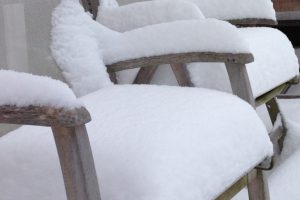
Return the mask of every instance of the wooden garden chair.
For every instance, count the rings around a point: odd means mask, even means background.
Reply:
[[[219,135],[234,133],[244,133],[242,137],[237,137],[239,144],[244,137],[243,149],[247,147],[257,156],[244,155],[240,164],[249,159],[253,159],[244,170],[235,175],[221,190],[213,191],[210,195],[217,199],[230,199],[244,187],[248,185],[250,199],[268,199],[268,192],[266,183],[260,167],[254,168],[272,153],[272,147],[263,124],[249,106],[233,96],[207,90],[151,86],[121,87],[113,86],[106,75],[103,61],[99,54],[98,38],[95,33],[101,31],[99,37],[108,34],[104,41],[113,35],[117,38],[125,38],[132,42],[136,42],[135,37],[128,36],[140,36],[161,28],[163,26],[154,26],[140,32],[129,32],[124,36],[120,36],[96,23],[83,12],[83,8],[75,1],[65,0],[56,10],[52,22],[54,26],[52,33],[52,52],[66,81],[78,96],[87,94],[81,99],[88,106],[94,120],[89,130],[90,137],[101,134],[101,130],[111,135],[118,122],[128,120],[129,126],[121,128],[130,132],[136,130],[142,131],[137,135],[149,132],[149,127],[145,128],[143,123],[137,123],[131,126],[131,119],[138,120],[143,117],[144,122],[150,123],[151,127],[159,126],[162,133],[167,133],[173,124],[162,124],[155,120],[159,117],[175,119],[173,126],[180,121],[184,123],[172,132],[169,139],[176,135],[182,128],[197,125],[195,136],[203,132],[203,127],[198,126],[199,119],[191,116],[200,116],[210,100],[223,99],[223,103],[210,106],[210,113],[217,113],[204,117],[209,121],[217,119],[219,114],[223,113],[217,122],[227,122],[232,125],[243,124],[248,127],[229,129],[220,126]],[[90,119],[89,113],[76,99],[64,85],[48,79],[10,72],[0,71],[2,87],[6,87],[5,94],[1,96],[0,123],[22,124],[52,127],[63,173],[68,199],[100,199],[100,194],[85,125]],[[135,54],[127,54],[123,57],[113,54],[116,61],[106,65],[111,79],[115,82],[115,72],[132,68],[154,66],[167,63],[212,62],[225,62],[234,86],[234,93],[255,107],[244,65],[253,61],[253,56],[244,48],[242,38],[227,37],[225,33],[222,39],[230,40],[239,47],[242,53],[228,51],[220,52],[207,52],[195,47],[195,51],[176,53],[168,53],[157,55],[156,49],[147,49],[150,56],[134,58]],[[5,37],[12,40],[7,45],[8,50],[14,49],[14,42],[21,42],[14,39],[14,35],[9,35],[10,27],[14,25],[26,32],[29,39],[26,43],[28,63],[37,64],[45,63],[54,66],[51,62],[47,45],[43,46],[44,42],[49,41],[46,33],[50,28],[45,26],[50,24],[49,13],[56,4],[53,0],[14,2],[10,0],[0,4],[5,12],[1,15],[5,20],[11,20],[9,24],[4,22]],[[6,188],[6,181],[14,170],[18,171],[15,176],[29,169],[21,164],[26,159],[22,157],[23,150],[15,155],[7,156],[7,152],[16,153],[15,147],[22,149],[23,145],[31,144],[26,135],[33,136],[40,134],[44,145],[37,146],[34,136],[29,150],[43,151],[49,147],[47,135],[48,130],[31,127],[24,127],[1,138],[0,143],[2,163],[0,169],[2,197],[12,188]],[[227,35],[235,35],[235,28],[230,26],[224,29],[228,24],[213,20],[212,23],[218,23],[214,28],[227,31]],[[45,155],[27,158],[34,164],[39,164],[38,158],[52,156],[47,150]],[[261,148],[246,145],[253,140],[266,146]],[[3,66],[11,67],[11,63],[18,64],[12,57],[7,57],[9,59]],[[100,127],[102,120],[108,120],[109,124],[108,129]],[[9,10],[21,14],[15,18],[7,18],[10,14]],[[162,108],[166,108],[167,116],[157,116]],[[96,156],[105,151],[95,151],[99,147],[91,145]],[[238,148],[233,141],[229,141],[228,147]],[[193,21],[191,25],[200,25],[205,22]],[[47,183],[35,185],[47,189]],[[228,113],[235,114],[235,119],[228,118]],[[32,165],[30,172],[35,173],[36,166]],[[188,110],[193,111],[193,115],[179,111],[184,111]],[[21,182],[15,182],[23,185],[17,188],[29,187]],[[38,182],[46,179],[31,177]],[[136,107],[143,108],[139,113],[135,111]],[[170,25],[174,29],[182,23]],[[130,138],[123,136],[120,141],[125,141]],[[222,153],[227,149],[215,148]],[[153,96],[157,98],[152,102],[148,100]],[[177,41],[180,46],[187,41]],[[50,105],[47,99],[48,94],[51,98]],[[203,138],[196,137],[201,141],[205,144]],[[203,168],[207,169],[204,163],[200,163]],[[137,50],[142,50],[143,46],[138,46]],[[226,144],[221,139],[218,144]],[[222,176],[227,171],[222,168]],[[132,112],[130,119],[125,118]],[[22,42],[16,49],[22,48]],[[26,103],[18,99],[27,99]],[[45,90],[45,97],[40,97]],[[5,85],[10,80],[12,84]],[[224,102],[229,103],[224,108]],[[97,137],[90,142],[96,142]],[[238,154],[229,157],[236,158]],[[182,135],[188,134],[183,130]],[[222,163],[214,162],[218,166]],[[53,77],[62,77],[57,74]],[[119,103],[124,97],[125,101]],[[105,55],[110,55],[108,50]],[[23,136],[18,138],[18,133]],[[149,109],[153,103],[153,109]],[[19,34],[16,38],[21,39]],[[20,194],[15,191],[14,195]],[[115,151],[111,148],[109,152]],[[111,158],[105,161],[110,162]],[[98,90],[93,93],[87,93]]]
[[[147,19],[149,24],[154,24],[155,22],[160,23],[168,20],[173,21],[181,19],[203,18],[202,15],[211,18],[215,18],[227,21],[239,27],[245,27],[249,26],[254,28],[248,31],[244,28],[238,29],[249,43],[254,55],[254,63],[260,63],[253,66],[253,62],[248,67],[250,71],[253,67],[258,69],[263,66],[264,71],[260,78],[265,80],[264,82],[270,82],[269,79],[274,79],[275,76],[280,77],[273,83],[268,85],[262,90],[256,90],[260,87],[256,80],[255,73],[250,73],[251,84],[242,86],[235,81],[232,77],[231,67],[227,63],[226,67],[232,89],[235,95],[238,87],[242,91],[250,91],[247,102],[251,101],[256,107],[266,104],[270,117],[272,123],[274,124],[277,118],[279,111],[276,101],[276,96],[281,93],[287,91],[291,84],[298,83],[299,65],[293,49],[290,43],[282,33],[273,29],[259,28],[254,26],[273,26],[277,24],[275,13],[271,0],[244,1],[225,1],[221,0],[207,1],[186,0],[185,3],[195,3],[203,13],[197,15],[193,7],[176,5],[184,2],[180,1],[160,1],[166,5],[165,13],[169,13],[168,17],[161,11],[165,8],[160,8],[157,14],[154,9],[159,7],[155,5],[156,1],[130,4],[131,5],[117,7],[116,3],[110,4],[101,8],[102,13],[97,15],[98,6],[99,4],[97,0],[87,0],[85,4],[86,9],[90,11],[99,22],[108,26],[118,31],[127,31],[134,27],[145,26]],[[197,70],[205,67],[213,74],[216,69],[214,65],[201,64],[192,68],[186,66],[182,63],[195,62],[195,60],[185,60],[185,62],[169,62],[179,85],[184,86],[198,86],[203,87],[207,86],[194,80],[203,80],[201,79],[209,80],[208,75],[201,76]],[[137,74],[134,83],[150,83],[158,67],[157,63],[151,63],[152,67],[142,68]],[[285,128],[283,123],[283,129],[272,132],[270,135],[274,140],[280,139],[280,144],[278,148],[282,148],[282,141],[285,135]],[[221,70],[223,66],[218,66],[218,73],[217,77],[226,76],[226,71]],[[272,56],[266,54],[266,52],[270,52],[277,49],[285,49]],[[227,84],[221,80],[210,79],[210,82],[219,82],[220,88]],[[145,18],[144,23],[140,23],[134,16],[136,14]],[[179,13],[177,17],[175,13],[183,6],[186,14]],[[152,13],[145,12],[145,7],[152,8]],[[282,66],[277,65],[275,70],[273,63],[280,62]],[[262,39],[252,37],[256,34],[260,34]],[[265,52],[259,55],[258,49],[264,49]],[[124,23],[129,25],[127,30],[124,27]],[[287,65],[285,58],[291,60]],[[273,76],[267,75],[273,70]],[[158,14],[162,14],[160,21],[158,16]],[[168,10],[175,10],[174,13]],[[234,2],[234,6],[230,5]],[[228,9],[224,9],[227,5]],[[215,88],[219,90],[219,86]],[[150,16],[155,15],[155,17]]]

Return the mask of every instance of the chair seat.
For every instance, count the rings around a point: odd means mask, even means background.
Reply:
[[[257,97],[292,79],[299,75],[299,67],[298,60],[295,54],[295,52],[290,42],[286,36],[278,30],[270,28],[239,28],[238,31],[248,43],[255,60],[253,63],[247,64],[247,69],[250,81],[254,96]],[[227,91],[231,91],[230,83],[228,77],[224,64],[199,63],[189,65],[190,74],[193,82],[196,86],[212,88]]]
[[[100,184],[102,199],[119,200],[160,200],[164,199],[175,200],[200,200],[213,199],[248,171],[272,153],[272,146],[265,127],[250,105],[231,95],[206,89],[169,87],[165,86],[113,86],[98,91],[81,98],[91,114],[93,120],[87,126]],[[0,158],[1,162],[0,169],[0,183],[1,199],[22,199],[39,200],[66,199],[54,141],[49,128],[24,126],[0,139]]]

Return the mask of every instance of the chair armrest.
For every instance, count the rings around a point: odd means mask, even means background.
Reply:
[[[180,0],[164,0],[162,1],[150,1],[134,3],[116,8],[104,8],[98,12],[97,21],[102,24],[116,31],[123,32],[150,25],[168,22],[180,20],[201,19],[205,18],[201,11],[195,4],[188,2]]]
[[[231,53],[227,53],[195,52],[190,53],[183,53],[163,55],[157,56],[145,57],[128,60],[122,61],[115,63],[107,65],[107,71],[110,73],[116,72],[128,69],[144,67],[158,66],[158,65],[174,63],[181,63],[204,62],[217,62],[228,63],[245,64],[250,63],[254,61],[254,56],[250,53],[239,53],[235,54]]]
[[[82,125],[90,121],[91,119],[89,112],[85,109],[83,105],[76,97],[66,84],[48,77],[35,76],[30,74],[4,70],[0,70],[0,123],[46,126],[59,127],[70,127]]]
[[[278,24],[276,20],[268,19],[251,18],[246,18],[248,19],[240,19],[228,20],[228,22],[234,25],[242,27],[246,27],[251,26],[249,27],[256,26],[274,26]]]
[[[89,113],[84,107],[68,110],[61,108],[42,107],[34,106],[21,107],[13,106],[0,106],[0,123],[14,124],[29,125],[46,126],[53,127],[72,127],[82,125],[87,123],[92,120]]]

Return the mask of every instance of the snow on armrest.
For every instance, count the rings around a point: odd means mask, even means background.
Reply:
[[[123,32],[150,25],[179,20],[197,19],[201,19],[205,18],[202,13],[197,6],[189,2],[186,2],[182,0],[163,0],[161,1],[151,1],[134,3],[127,5],[115,8],[103,8],[99,10],[97,20],[100,23],[116,31]]]
[[[52,126],[72,126],[84,124],[90,121],[90,116],[88,111],[84,108],[82,103],[77,99],[73,93],[68,87],[67,85],[57,80],[46,77],[37,76],[30,74],[4,70],[0,70],[0,123],[25,124],[31,125]]]
[[[211,53],[244,54],[248,57],[252,57],[248,44],[238,32],[236,27],[226,22],[213,19],[204,19],[202,20],[185,20],[148,26],[130,31],[126,32],[110,47],[103,50],[103,58],[106,65],[111,65],[119,62],[141,58],[146,58],[154,56],[158,56],[183,53]],[[247,62],[252,62],[252,60]]]

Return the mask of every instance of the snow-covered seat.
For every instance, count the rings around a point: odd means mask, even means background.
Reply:
[[[23,74],[1,71],[1,103],[0,122],[52,126],[69,195],[86,195],[91,192],[94,198],[98,195],[97,181],[93,175],[93,165],[83,124],[90,120],[88,113],[80,106],[85,105],[90,112],[93,120],[87,127],[95,160],[103,199],[211,199],[223,194],[231,195],[243,185],[249,184],[250,194],[255,195],[257,182],[263,180],[261,169],[251,170],[266,157],[272,155],[272,146],[262,123],[251,106],[234,96],[215,91],[196,88],[184,88],[153,86],[113,86],[109,79],[100,53],[110,39],[115,42],[114,37],[120,37],[110,31],[106,31],[87,15],[76,1],[64,0],[56,10],[53,19],[52,50],[65,78],[78,96],[83,96],[80,103],[67,88],[58,82]],[[1,199],[64,199],[63,184],[53,141],[49,128],[25,126],[0,138],[0,184]],[[33,49],[37,56],[46,52],[40,45],[40,41],[47,41],[47,37],[43,37],[46,27],[42,26],[35,27],[33,22],[42,20],[43,24],[48,24],[46,15],[34,15],[40,12],[45,13],[54,5],[44,0],[31,2],[27,0],[13,2],[9,0],[2,10],[24,11],[29,8],[29,19],[19,18],[10,21],[19,23],[26,20],[24,32],[38,34],[27,45],[27,49]],[[235,52],[236,48],[232,48],[230,54],[199,54],[208,60],[215,56],[222,61],[233,62],[251,62],[251,54]],[[85,177],[85,182],[71,181],[79,177]],[[44,9],[32,9],[38,4]],[[49,55],[41,57],[49,62]],[[261,193],[266,188],[260,186]],[[31,32],[36,27],[39,31]],[[235,28],[228,25],[229,30]],[[70,153],[69,148],[75,148]],[[237,187],[231,188],[232,183]],[[231,192],[222,193],[226,190]]]
[[[232,95],[206,89],[186,88],[181,88],[166,86],[111,86],[82,97],[79,102],[64,84],[47,78],[7,71],[0,71],[0,81],[6,83],[8,79],[13,83],[8,86],[1,84],[0,109],[1,122],[14,122],[6,121],[8,113],[3,114],[2,106],[7,105],[22,107],[30,106],[43,106],[61,108],[68,110],[85,105],[89,111],[93,120],[86,126],[89,136],[95,161],[96,170],[98,174],[101,193],[103,199],[128,199],[132,200],[149,199],[215,199],[234,183],[266,158],[272,154],[272,144],[269,139],[268,134],[263,124],[251,106]],[[24,126],[8,134],[0,139],[0,183],[1,199],[26,199],[30,200],[65,199],[63,181],[59,167],[59,162],[51,132],[49,128],[29,126]],[[47,90],[47,96],[41,95]],[[22,85],[17,87],[17,82]]]

